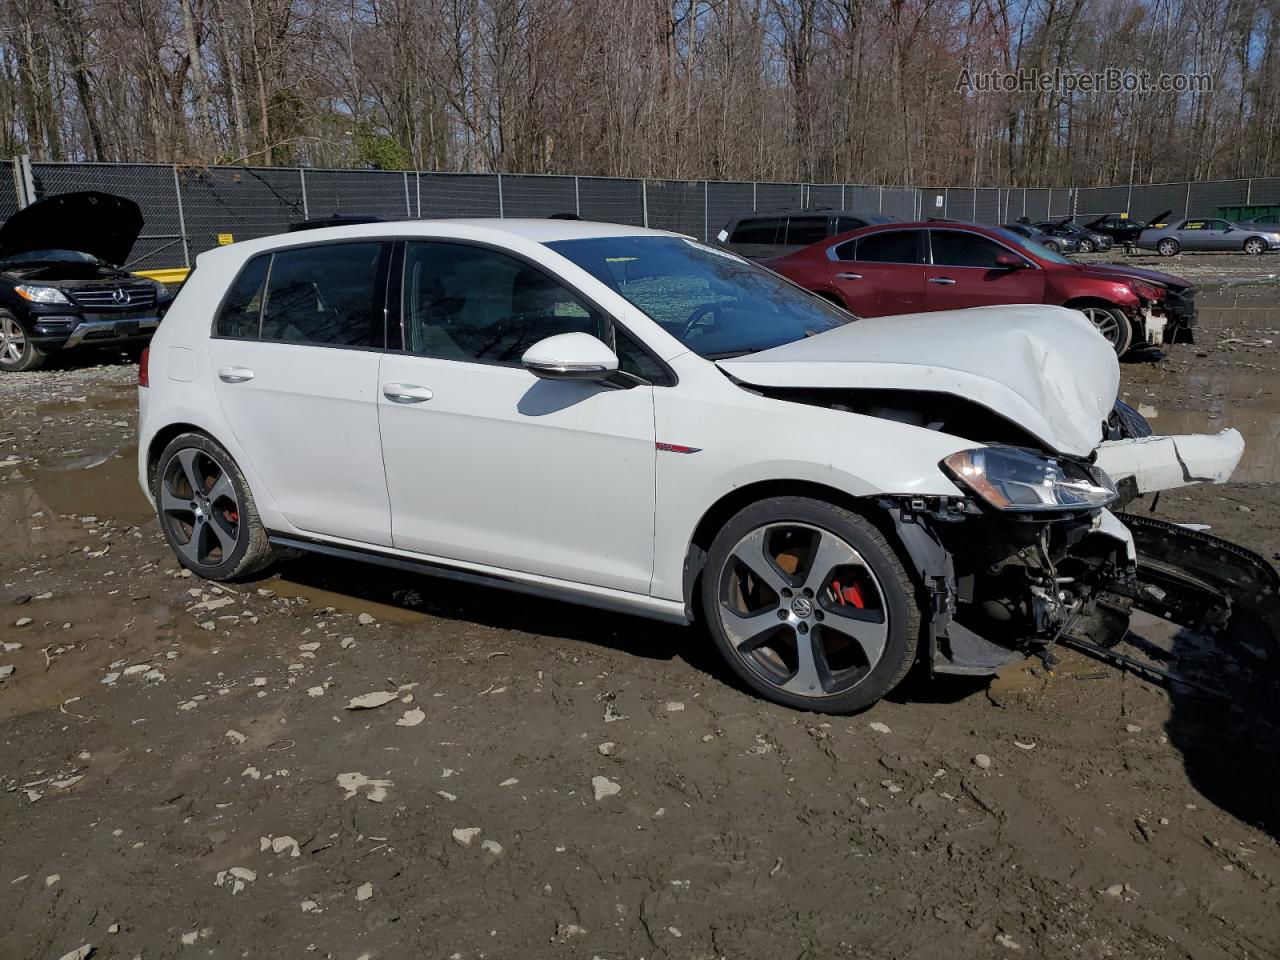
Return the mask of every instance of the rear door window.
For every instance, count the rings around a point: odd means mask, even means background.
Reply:
[[[923,264],[922,236],[924,232],[917,230],[904,230],[877,233],[846,243],[837,248],[838,259],[854,259],[858,261],[871,262],[909,264]]]
[[[391,244],[380,241],[365,241],[290,248],[274,253],[268,277],[261,326],[261,339],[282,342],[381,349],[384,341],[386,268]]]
[[[829,218],[825,216],[804,216],[802,217],[790,217],[787,230],[786,244],[790,246],[807,246],[827,238]]]
[[[860,228],[867,225],[867,221],[854,217],[839,217],[837,220],[836,233],[840,234]]]
[[[781,218],[773,217],[747,219],[740,221],[730,237],[729,242],[735,244],[774,244],[777,240],[777,235],[782,222]]]

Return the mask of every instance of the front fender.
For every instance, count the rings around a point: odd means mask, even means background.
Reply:
[[[684,565],[694,534],[704,517],[722,500],[751,485],[769,483],[776,493],[779,482],[821,486],[852,497],[901,494],[925,497],[961,495],[938,465],[948,454],[980,445],[955,436],[892,421],[764,397],[739,388],[712,370],[721,390],[683,391],[678,403],[666,391],[655,391],[655,422],[659,447],[656,456],[656,515],[652,595],[684,602]],[[662,449],[664,443],[690,452]]]

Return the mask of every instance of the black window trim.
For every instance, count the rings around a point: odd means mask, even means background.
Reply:
[[[380,260],[385,260],[389,280],[394,263],[394,244],[403,237],[378,235],[335,239],[308,243],[289,244],[260,251],[247,257],[222,295],[212,315],[210,333],[210,339],[249,343],[276,344],[369,352],[385,352],[388,341],[387,318],[387,302],[388,290],[384,286],[383,309],[384,321],[383,346],[359,346],[347,344],[321,343],[261,338],[263,315],[266,306],[271,274],[276,253],[342,244],[373,242],[391,245],[393,249],[380,255]],[[267,272],[263,284],[263,296],[258,313],[258,327],[259,335],[255,338],[226,336],[217,333],[218,321],[236,283],[252,262],[264,255],[268,258]],[[380,262],[380,272],[384,267]]]
[[[676,386],[679,380],[674,370],[646,344],[644,340],[591,297],[584,293],[562,276],[522,253],[500,245],[464,238],[432,236],[401,236],[405,249],[401,257],[396,312],[398,316],[400,347],[395,349],[387,348],[386,352],[424,359],[489,367],[521,368],[519,364],[503,364],[480,360],[425,356],[404,348],[407,341],[404,328],[405,319],[402,307],[406,281],[407,245],[412,242],[431,242],[470,246],[506,255],[549,277],[586,303],[601,316],[606,336],[605,344],[617,355],[617,344],[614,328],[620,328],[666,373],[669,383],[653,383],[631,375],[639,383],[651,386]]]

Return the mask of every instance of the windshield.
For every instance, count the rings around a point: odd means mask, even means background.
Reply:
[[[1044,246],[1037,241],[1020,235],[1011,230],[996,226],[993,230],[1000,235],[1001,239],[1020,249],[1029,253],[1040,259],[1056,263],[1069,264],[1073,262],[1060,254]]]
[[[757,352],[830,330],[856,318],[772,273],[733,254],[685,238],[657,236],[634,236],[557,241],[546,245],[599,279],[701,356],[714,359]]]
[[[11,264],[52,262],[83,263],[98,265],[102,265],[102,261],[91,255],[83,252],[60,249],[26,251],[6,257],[3,262]]]

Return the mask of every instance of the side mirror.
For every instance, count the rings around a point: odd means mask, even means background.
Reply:
[[[536,343],[525,352],[522,358],[523,366],[540,378],[550,380],[602,381],[617,373],[618,357],[608,346],[596,337],[586,333],[575,332],[551,336]]]
[[[1021,270],[1026,266],[1026,262],[1019,256],[1009,253],[1001,253],[996,255],[995,262],[996,268],[1008,270]]]

